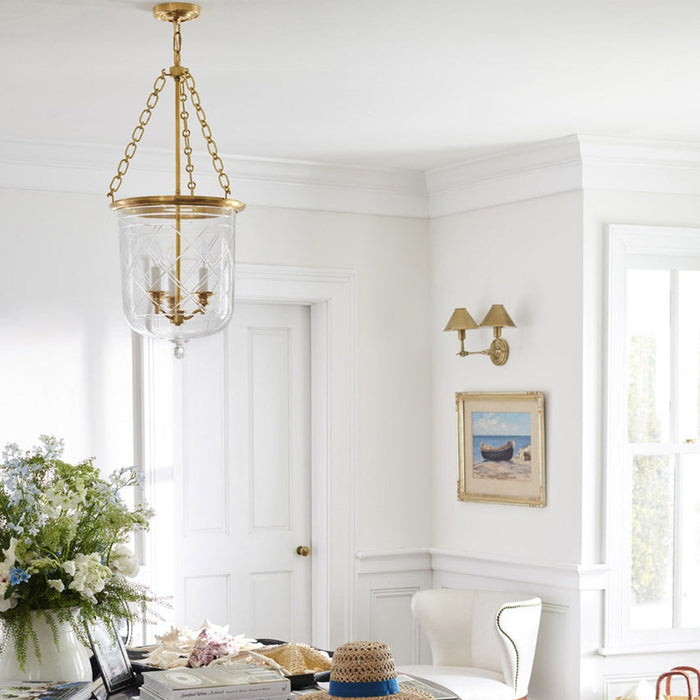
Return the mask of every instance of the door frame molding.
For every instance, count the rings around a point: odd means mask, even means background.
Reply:
[[[355,503],[355,391],[357,352],[356,273],[351,270],[297,267],[239,263],[236,267],[236,299],[240,301],[295,304],[310,306],[311,395],[311,578],[312,644],[321,648],[332,649],[352,636],[354,589]],[[134,334],[133,351],[134,373],[134,438],[135,460],[147,470],[153,463],[156,424],[152,405],[154,366],[153,340],[140,338]],[[149,544],[137,543],[142,558],[152,562]]]

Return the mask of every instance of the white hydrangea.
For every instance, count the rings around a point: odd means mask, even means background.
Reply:
[[[0,564],[0,612],[4,612],[15,607],[18,601],[17,597],[14,595],[7,599],[4,597],[9,585],[10,571],[15,564],[16,559],[15,548],[18,543],[17,538],[11,538],[10,543],[8,548],[3,550],[5,558]]]
[[[132,578],[137,575],[140,567],[139,561],[136,556],[126,544],[116,544],[112,549],[109,558],[109,565],[113,572]]]
[[[43,513],[50,518],[56,518],[61,516],[61,514],[72,511],[78,508],[84,500],[84,488],[79,488],[75,491],[63,491],[59,492],[54,488],[47,488],[43,494]]]
[[[109,567],[102,565],[99,553],[95,552],[88,555],[79,552],[73,560],[66,561],[61,566],[72,579],[68,586],[69,589],[74,590],[84,597],[97,604],[95,594],[101,592],[112,573]]]

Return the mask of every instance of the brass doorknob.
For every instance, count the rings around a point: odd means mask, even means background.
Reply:
[[[305,545],[301,545],[296,548],[296,553],[300,556],[305,557],[309,556],[310,552],[310,547]]]

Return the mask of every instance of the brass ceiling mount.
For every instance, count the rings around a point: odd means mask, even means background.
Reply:
[[[185,22],[197,18],[200,13],[200,7],[192,3],[170,2],[172,3],[162,3],[158,4],[153,7],[153,17],[161,21],[176,22]]]

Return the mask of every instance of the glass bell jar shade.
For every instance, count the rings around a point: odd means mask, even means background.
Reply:
[[[176,356],[182,356],[184,344],[191,338],[206,336],[217,332],[225,326],[233,313],[235,216],[244,206],[236,200],[213,197],[166,196],[162,197],[142,197],[120,200],[111,205],[118,215],[119,225],[123,307],[130,327],[139,334],[174,342]]]

